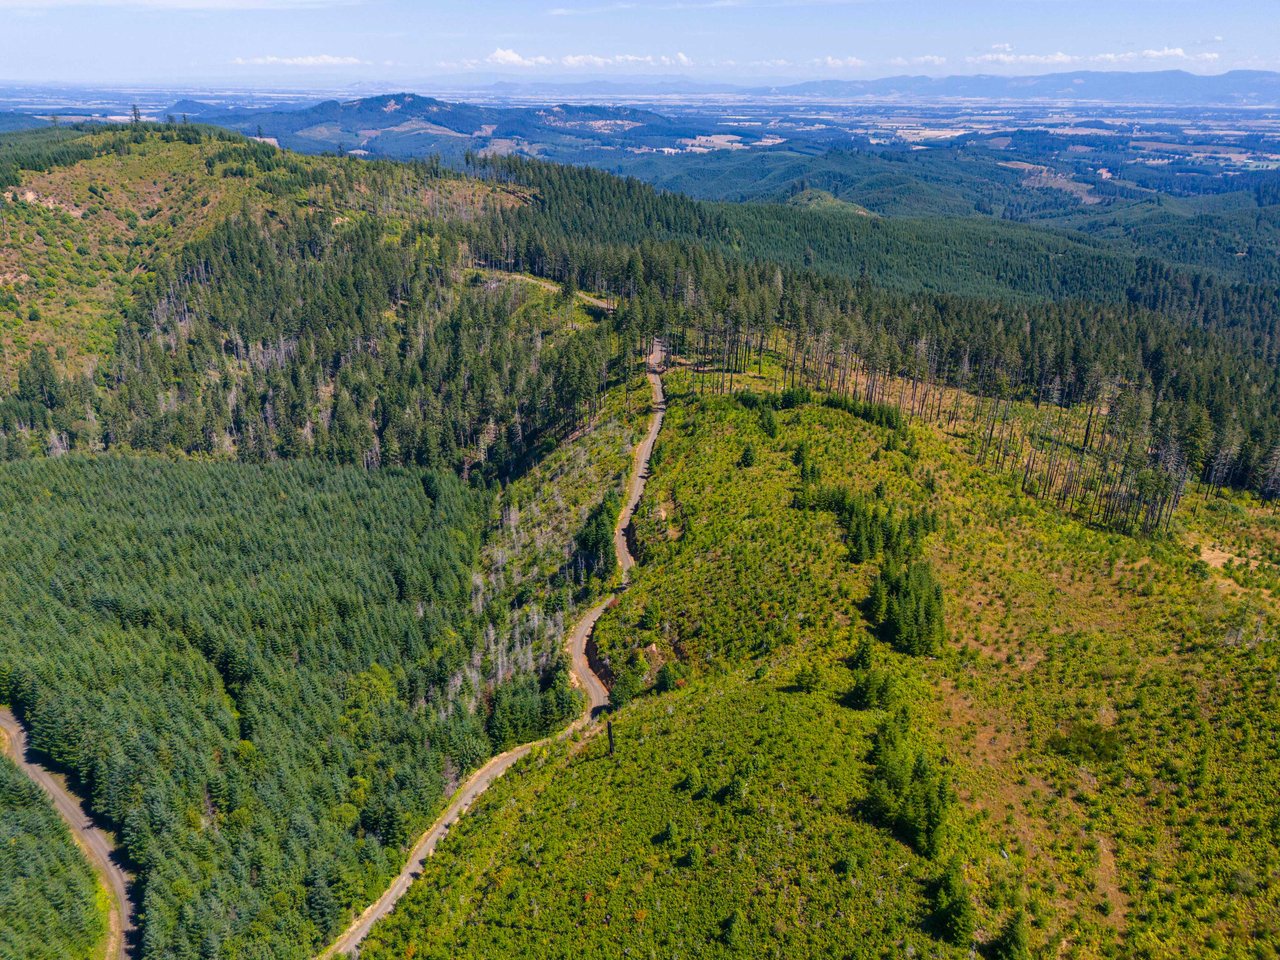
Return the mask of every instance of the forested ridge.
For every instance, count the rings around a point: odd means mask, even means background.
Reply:
[[[1140,428],[1154,459],[1173,442],[1191,477],[1221,474],[1215,481],[1280,492],[1280,367],[1276,365],[1280,298],[1275,289],[1228,283],[1149,260],[1113,260],[1108,253],[1064,263],[1009,247],[992,248],[989,263],[972,265],[982,277],[1036,270],[1059,285],[1050,299],[1010,299],[885,290],[847,262],[839,269],[792,269],[750,251],[749,242],[770,245],[786,234],[769,224],[798,213],[778,206],[733,206],[737,218],[759,217],[746,248],[735,251],[735,232],[715,209],[599,173],[506,158],[475,161],[482,175],[533,185],[538,201],[499,211],[477,227],[476,247],[484,261],[516,270],[531,270],[628,297],[635,317],[672,329],[677,350],[742,372],[775,336],[786,336],[793,369],[814,385],[825,383],[855,359],[884,383],[892,376],[935,380],[1006,401],[1020,399],[1077,407],[1098,402],[1115,409],[1117,397],[1130,397],[1143,412]],[[929,246],[903,244],[902,266],[930,256]],[[795,219],[795,226],[822,240],[821,221]],[[935,241],[965,226],[934,226]],[[829,234],[840,243],[851,242],[843,227]],[[1018,289],[1034,292],[1037,283],[1019,281]]]
[[[646,331],[674,330],[682,350],[741,363],[775,336],[789,337],[806,375],[851,353],[886,374],[928,375],[978,393],[1077,406],[1118,391],[1150,409],[1147,433],[1175,435],[1193,477],[1226,456],[1226,482],[1266,491],[1280,438],[1277,291],[1033,230],[976,240],[974,223],[861,221],[777,205],[707,205],[602,173],[509,158],[472,158],[472,169],[493,192],[469,205],[440,202],[472,183],[429,163],[412,167],[309,158],[304,163],[261,144],[238,145],[222,132],[205,165],[219,179],[253,184],[253,200],[153,266],[136,284],[110,361],[90,380],[59,382],[37,350],[12,399],[0,403],[0,444],[6,456],[69,448],[126,447],[263,458],[313,455],[350,464],[489,465],[490,473],[529,454],[538,439],[572,427],[600,391],[611,354]],[[599,331],[556,338],[562,320],[526,306],[518,288],[462,276],[472,264],[541,276],[608,295],[621,305],[613,343]],[[113,149],[145,149],[150,133],[117,134]],[[74,162],[76,141],[57,141],[55,157]],[[431,211],[412,212],[414,192],[433,197]],[[199,129],[177,126],[167,136],[200,139]],[[946,275],[927,282],[926,273],[950,262]],[[934,281],[948,293],[919,290]]]

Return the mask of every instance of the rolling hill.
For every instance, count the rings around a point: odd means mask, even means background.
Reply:
[[[221,112],[189,103],[175,105],[170,112],[272,140],[285,147],[306,152],[331,151],[404,158],[436,155],[456,159],[468,151],[570,156],[592,151],[648,150],[677,147],[682,138],[694,138],[706,132],[699,124],[677,121],[652,111],[626,107],[575,105],[521,108],[487,106],[445,101],[408,92],[341,102],[332,100],[302,110]],[[760,139],[759,132],[745,135],[754,140]]]

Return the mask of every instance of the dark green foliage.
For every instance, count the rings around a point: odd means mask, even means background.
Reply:
[[[876,426],[897,432],[905,430],[905,418],[899,408],[885,404],[861,400],[854,397],[832,394],[825,397],[823,401],[827,406],[846,412]]]
[[[885,505],[885,495],[880,491],[872,500],[845,487],[825,487],[805,486],[797,497],[797,507],[833,512],[844,531],[851,563],[861,563],[884,557],[886,563],[902,564],[919,553],[923,539],[936,529],[936,519],[930,511],[910,509],[903,511]],[[803,484],[804,460],[802,456],[801,463]]]
[[[1095,763],[1106,764],[1119,759],[1122,749],[1119,733],[1114,729],[1105,727],[1093,721],[1074,722],[1065,734],[1060,732],[1054,733],[1049,740],[1050,749],[1081,763]]]
[[[568,660],[562,654],[543,678],[528,673],[499,686],[495,691],[487,723],[487,732],[495,750],[501,750],[542,738],[571,719],[579,711],[581,696],[571,685]]]
[[[883,421],[888,377],[903,375],[916,387],[933,379],[985,393],[1071,406],[1092,403],[1105,382],[1154,398],[1125,476],[1210,472],[1222,483],[1264,489],[1267,458],[1280,440],[1280,299],[1272,285],[1231,282],[1214,273],[1117,252],[1107,244],[970,221],[891,222],[775,205],[709,206],[600,173],[508,158],[477,160],[475,173],[532,189],[531,203],[501,205],[466,221],[411,217],[409,222],[271,210],[277,224],[260,228],[261,214],[242,216],[156,270],[156,284],[145,282],[120,333],[117,362],[94,424],[81,398],[58,411],[0,408],[7,455],[13,455],[12,432],[31,431],[38,439],[23,446],[67,445],[104,443],[204,453],[230,448],[246,459],[316,455],[345,462],[475,465],[500,476],[548,431],[576,425],[591,411],[611,353],[593,337],[540,358],[541,331],[513,321],[510,298],[478,287],[452,290],[463,245],[488,267],[531,272],[582,289],[613,294],[636,330],[669,333],[671,346],[728,375],[749,369],[780,329],[791,339],[786,391],[772,402],[783,408],[802,402],[807,386],[843,386],[853,357],[873,387],[857,414]],[[378,164],[301,165],[290,154],[221,133],[210,171],[242,170],[256,194],[286,197],[323,180],[339,200],[381,191],[386,169]],[[185,128],[140,124],[105,140],[125,154],[148,138],[183,140]],[[1103,521],[1124,530],[1135,507],[1159,493],[1159,475],[1147,475],[1141,496],[1127,496]],[[1191,455],[1182,426],[1205,413],[1208,457]],[[427,181],[445,177],[438,164],[413,167]]]
[[[874,738],[869,760],[872,769],[864,808],[870,819],[890,830],[924,856],[934,856],[937,852],[948,814],[954,803],[954,796],[947,777],[914,739],[904,717],[895,717],[881,725]]]
[[[888,561],[874,583],[868,605],[870,618],[881,630],[885,640],[900,651],[914,655],[934,655],[938,653],[945,638],[942,589],[928,565],[920,561],[910,561],[904,565]]]
[[[797,506],[834,512],[845,532],[851,562],[860,563],[881,558],[881,570],[873,582],[865,607],[867,617],[887,642],[900,651],[915,655],[938,654],[945,636],[943,593],[928,564],[919,558],[923,539],[936,529],[936,517],[928,510],[897,511],[883,505],[884,492],[878,490],[873,501],[842,487],[818,487],[806,482],[807,452],[801,447],[795,456],[801,467],[802,488],[797,497]],[[875,698],[885,702],[889,691],[877,680]],[[861,692],[873,694],[869,688]]]
[[[756,460],[756,455],[753,445],[747,444],[744,448],[741,456],[738,462],[739,468],[749,468],[755,466]]]
[[[956,946],[966,946],[972,942],[977,920],[977,915],[968,884],[964,878],[963,868],[958,858],[953,858],[935,887],[933,921],[941,938]]]
[[[591,511],[576,539],[575,567],[582,577],[596,577],[607,581],[617,569],[617,558],[614,546],[614,533],[622,503],[616,492],[611,491]]]
[[[7,696],[29,724],[32,743],[70,771],[94,807],[113,825],[142,878],[143,951],[147,956],[193,956],[212,938],[228,956],[308,957],[350,910],[371,900],[403,856],[402,849],[461,771],[483,762],[492,750],[480,719],[460,704],[478,679],[471,670],[470,581],[488,501],[448,475],[297,465],[176,464],[119,458],[73,456],[0,467],[0,497],[8,517],[0,532],[0,655]]]
[[[896,675],[890,670],[876,663],[874,644],[870,637],[864,636],[847,663],[854,674],[854,683],[845,699],[846,704],[855,709],[882,709],[891,707],[897,702],[898,682]]]
[[[806,491],[820,479],[820,468],[815,459],[810,456],[807,441],[801,441],[794,450],[792,458],[793,463],[799,467],[800,482],[802,486],[801,498],[807,496]]]
[[[99,887],[89,866],[46,796],[6,757],[0,756],[0,960],[88,960],[106,932],[105,919],[98,907]]]
[[[778,431],[777,422],[773,412],[772,408],[765,406],[760,409],[760,424],[761,428],[768,438],[773,439],[777,437]]]
[[[9,133],[0,138],[0,189],[19,185],[22,171],[45,171],[57,166],[69,166],[99,154],[99,148],[85,139],[85,130],[63,127]]]
[[[610,706],[614,709],[620,709],[644,691],[649,671],[649,665],[642,652],[637,650],[631,653],[621,670],[615,673],[610,690]]]
[[[1019,908],[1012,913],[990,945],[989,953],[992,960],[1029,960],[1031,954],[1029,942],[1030,937],[1024,909]]]

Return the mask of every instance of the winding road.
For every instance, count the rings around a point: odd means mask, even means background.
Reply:
[[[43,789],[62,818],[110,897],[109,928],[105,956],[109,960],[123,960],[127,956],[126,939],[132,928],[132,904],[129,898],[130,876],[117,864],[114,844],[110,837],[93,823],[78,798],[67,789],[63,778],[28,758],[26,731],[8,708],[0,708],[0,737],[5,755],[11,758],[27,777]]]
[[[362,912],[334,943],[320,955],[320,960],[358,953],[360,944],[378,920],[388,915],[410,886],[449,829],[492,784],[517,762],[536,748],[558,737],[563,738],[587,726],[608,705],[608,689],[590,667],[586,650],[588,641],[596,623],[616,597],[628,587],[635,560],[629,549],[626,532],[644,489],[652,453],[665,414],[665,396],[660,375],[664,359],[663,344],[655,338],[648,360],[647,376],[652,390],[652,412],[646,436],[636,449],[626,490],[627,494],[614,529],[614,547],[622,577],[620,586],[585,612],[569,635],[566,646],[570,655],[573,680],[585,693],[587,704],[583,714],[566,729],[551,737],[516,747],[494,757],[468,778],[430,828],[416,843],[404,867],[380,898]]]

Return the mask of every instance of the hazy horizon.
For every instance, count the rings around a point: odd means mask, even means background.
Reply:
[[[267,86],[286,90],[366,84],[388,89],[417,82],[523,80],[551,82],[652,79],[675,74],[700,83],[756,84],[821,79],[871,79],[902,75],[1031,75],[1077,70],[1145,71],[1179,69],[1200,74],[1280,69],[1280,35],[1273,28],[1274,11],[1257,2],[1227,2],[1208,9],[1193,0],[1131,0],[1121,4],[1086,0],[977,0],[959,5],[932,0],[639,0],[635,2],[485,0],[465,5],[399,0],[0,0],[8,24],[0,37],[0,79],[7,83]]]

